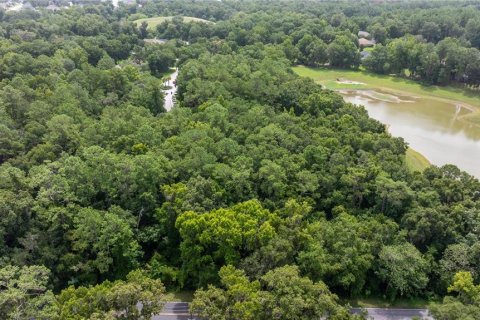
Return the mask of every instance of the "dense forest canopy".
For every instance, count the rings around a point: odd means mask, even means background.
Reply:
[[[410,172],[405,163],[406,142],[389,134],[384,125],[368,117],[364,108],[344,102],[341,96],[291,72],[294,64],[356,68],[408,77],[428,83],[455,84],[477,89],[480,83],[480,4],[476,1],[335,2],[307,1],[225,1],[151,1],[113,7],[110,3],[89,4],[53,11],[45,10],[43,1],[32,2],[36,10],[0,11],[0,318],[5,319],[101,319],[150,317],[162,309],[165,290],[197,290],[191,310],[204,317],[214,319],[271,319],[354,318],[338,298],[372,296],[393,299],[408,297],[445,298],[444,302],[432,305],[431,310],[440,319],[477,319],[480,309],[480,237],[480,181],[452,165],[428,168],[423,172]],[[177,102],[173,111],[165,113],[162,80],[174,66],[179,68]],[[362,59],[358,31],[366,31],[379,43]],[[172,15],[153,29],[146,24],[135,25],[135,19]],[[216,23],[189,22],[181,16],[199,17]],[[143,40],[155,38],[169,40],[162,44]]]

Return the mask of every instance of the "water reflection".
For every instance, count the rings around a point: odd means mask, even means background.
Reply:
[[[403,137],[411,147],[421,153],[434,164],[439,166],[449,163],[453,164],[475,176],[480,178],[480,127],[469,124],[458,119],[462,116],[471,112],[468,107],[458,104],[415,97],[401,96],[379,91],[348,90],[340,92],[347,102],[365,106],[370,116],[388,125],[392,135]]]

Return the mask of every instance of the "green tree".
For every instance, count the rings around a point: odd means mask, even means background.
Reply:
[[[433,303],[428,307],[429,311],[435,319],[442,320],[476,320],[480,319],[480,307],[476,305],[466,305],[459,301],[453,297],[449,296],[444,298],[442,303]]]
[[[127,212],[118,207],[113,207],[108,211],[101,211],[89,208],[81,209],[74,218],[74,229],[71,235],[73,242],[73,249],[76,254],[74,261],[78,261],[71,267],[76,271],[81,271],[80,277],[89,277],[92,273],[96,273],[112,277],[122,277],[138,265],[137,259],[141,252],[138,244],[135,240],[132,228],[133,221]]]
[[[354,68],[358,67],[360,60],[358,49],[351,39],[344,35],[340,35],[335,37],[334,41],[329,44],[327,48],[327,52],[330,64],[333,66],[348,68],[354,67]]]
[[[426,22],[425,22],[421,30],[420,31],[421,35],[429,42],[437,42],[439,39],[441,35],[441,31],[440,26],[436,23],[432,21],[428,21]]]
[[[322,65],[327,62],[328,58],[327,53],[327,46],[323,41],[319,39],[316,39],[308,45],[306,49],[307,51],[306,64],[312,66],[318,66]]]
[[[404,181],[395,181],[385,175],[381,174],[376,178],[376,189],[377,207],[379,211],[391,217],[396,218],[402,216],[403,214],[408,208],[413,198],[413,192]]]
[[[475,320],[480,319],[480,286],[474,284],[472,276],[470,272],[459,272],[454,276],[452,284],[448,289],[449,292],[454,292],[458,293],[458,297],[447,296],[444,298],[442,303],[434,303],[429,306],[429,310],[435,319],[444,320],[470,319]]]
[[[53,116],[47,123],[47,127],[48,131],[44,136],[44,140],[46,143],[50,143],[60,149],[69,153],[73,153],[81,144],[81,137],[79,131],[80,125],[76,123],[74,119],[70,116],[63,114]]]
[[[472,303],[480,299],[480,285],[475,285],[473,281],[473,277],[471,273],[463,271],[456,273],[453,279],[453,283],[448,287],[448,292],[458,292],[458,297],[463,303],[468,304]]]
[[[312,223],[308,228],[309,239],[306,250],[299,253],[298,261],[301,268],[311,278],[318,281],[323,280],[331,286],[342,289],[352,294],[359,294],[362,290],[367,280],[367,273],[370,269],[374,258],[373,253],[373,243],[367,237],[364,226],[354,217],[342,211],[336,218],[329,222],[323,221]]]
[[[104,54],[100,60],[98,61],[97,66],[99,69],[106,70],[113,69],[111,68],[115,67],[115,62],[108,54]]]
[[[383,280],[386,285],[386,292],[394,299],[398,294],[401,296],[414,296],[419,294],[426,286],[428,282],[429,263],[415,247],[408,243],[404,243],[397,245],[385,246],[379,254],[379,266],[377,272],[379,278]]]
[[[476,18],[474,19],[469,19],[465,27],[465,35],[466,37],[474,47],[480,48],[480,19]]]
[[[342,307],[338,303],[338,298],[330,292],[325,284],[321,282],[314,283],[310,279],[301,277],[298,268],[294,266],[285,266],[270,271],[259,280],[250,281],[241,270],[236,269],[231,266],[226,266],[221,269],[219,274],[221,279],[222,288],[211,286],[206,290],[198,290],[191,305],[191,312],[205,318],[214,319],[309,319],[325,317],[329,319],[359,319],[360,317],[350,315],[347,309]]]
[[[191,312],[199,316],[214,320],[221,319],[256,319],[262,307],[258,296],[261,284],[257,281],[250,282],[242,270],[238,270],[231,266],[224,266],[219,270],[220,282],[225,289],[217,288],[213,286],[209,286],[207,290],[199,290],[195,292],[194,299],[190,307]]]
[[[229,264],[237,265],[241,258],[266,243],[276,234],[272,224],[273,215],[267,210],[263,209],[259,201],[251,200],[226,209],[214,210],[206,213],[186,212],[177,217],[176,225],[182,238],[181,250],[183,265],[184,278],[196,285],[205,285],[215,280],[216,274],[222,265]]]
[[[417,247],[425,249],[429,247],[433,247],[442,250],[451,242],[452,242],[456,234],[457,234],[453,227],[455,223],[448,214],[439,208],[434,208],[414,207],[405,214],[402,218],[402,226],[408,233],[408,240],[417,246]]]
[[[372,36],[376,41],[377,43],[381,44],[385,44],[386,40],[387,40],[388,32],[386,28],[380,24],[378,23],[376,23],[369,28],[369,30]]]
[[[309,278],[301,277],[297,266],[285,266],[270,271],[260,279],[264,290],[262,293],[263,309],[264,316],[260,319],[310,319],[326,317],[333,319],[354,319],[356,317],[349,314],[347,309],[342,307],[338,304],[338,298],[330,292],[327,286],[322,282],[312,282]]]
[[[105,20],[101,16],[94,14],[87,14],[82,16],[75,22],[74,27],[74,31],[80,35],[87,36],[94,36],[100,33],[106,29]]]
[[[381,44],[377,44],[369,53],[369,56],[362,60],[362,64],[366,69],[376,73],[384,74],[389,72],[390,67],[387,47],[386,47]]]
[[[164,47],[159,47],[149,53],[147,57],[147,61],[152,75],[159,77],[164,73],[168,71],[170,67],[174,65],[175,59],[174,54],[168,49]]]
[[[55,302],[55,298],[52,291],[48,290],[48,282],[50,274],[49,270],[43,266],[26,266],[20,267],[8,265],[0,269],[0,315],[2,319],[28,319],[32,318],[47,319],[51,319],[56,317],[58,311]]]
[[[326,62],[328,58],[327,55],[327,45],[320,39],[316,37],[309,34],[306,34],[297,44],[296,46],[301,54],[300,58],[300,62],[306,65],[313,66],[317,66],[322,64]]]
[[[140,318],[145,319],[152,319],[153,316],[161,312],[163,308],[165,300],[165,289],[161,281],[150,279],[144,271],[138,270],[134,270],[128,274],[126,280],[118,280],[114,282],[106,281],[99,285],[87,287],[80,287],[76,288],[71,286],[61,292],[57,297],[57,303],[59,310],[59,319],[115,319],[117,318],[135,320]]]
[[[139,28],[140,38],[143,39],[147,38],[148,36],[148,23],[145,21],[143,21],[140,26]]]

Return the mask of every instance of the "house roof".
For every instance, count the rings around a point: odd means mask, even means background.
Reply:
[[[52,4],[49,5],[45,8],[48,10],[57,11],[55,10],[60,10],[61,8],[56,5]]]
[[[375,40],[370,40],[363,38],[361,38],[358,40],[359,46],[365,47],[374,46],[376,44]]]
[[[144,42],[148,44],[164,44],[168,42],[168,40],[166,39],[160,39],[154,38],[152,39],[144,39]]]
[[[362,38],[366,38],[370,37],[370,33],[365,31],[359,31],[358,33],[358,37]]]

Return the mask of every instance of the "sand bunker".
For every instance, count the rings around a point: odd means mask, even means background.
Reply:
[[[362,85],[367,83],[362,82],[354,81],[346,79],[341,78],[337,78],[337,79],[336,83],[343,84],[360,84]]]
[[[341,84],[358,85],[364,85],[367,83],[353,81],[345,79],[339,78],[337,78],[336,81],[336,83]]]
[[[352,95],[352,94],[361,96],[363,98],[375,101],[380,101],[392,103],[412,103],[416,101],[412,100],[407,100],[403,99],[398,96],[388,93],[381,92],[373,90],[339,90],[338,92],[342,94],[347,94]]]

